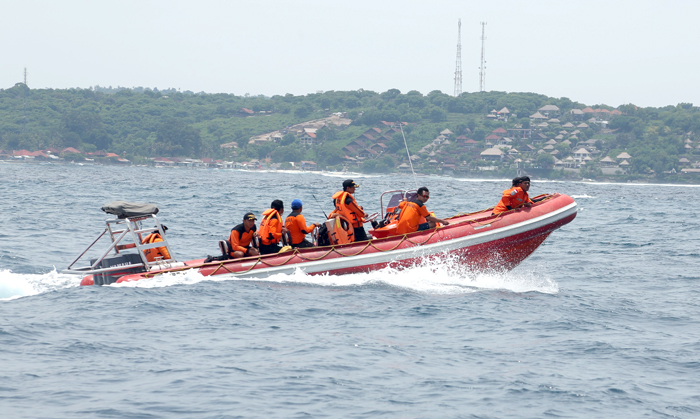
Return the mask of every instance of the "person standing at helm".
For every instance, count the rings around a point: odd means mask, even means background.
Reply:
[[[243,219],[243,223],[235,226],[231,231],[229,241],[231,251],[229,256],[234,259],[250,256],[258,256],[259,252],[255,247],[251,246],[252,239],[256,231],[255,221],[257,220],[254,214],[249,212],[244,215]]]
[[[291,248],[302,248],[313,247],[313,244],[306,239],[306,235],[312,232],[315,227],[320,227],[320,223],[314,223],[307,227],[305,218],[301,213],[303,209],[302,200],[296,199],[291,203],[292,212],[285,220],[285,226],[289,232],[291,239]]]
[[[526,176],[522,177],[517,177],[513,179],[511,188],[503,191],[503,194],[500,202],[494,208],[492,214],[495,215],[524,206],[529,208],[533,202],[529,197],[528,193],[530,186],[530,178]]]
[[[355,190],[360,187],[351,178],[342,182],[343,190],[335,193],[332,197],[335,209],[328,218],[333,218],[333,214],[339,214],[345,216],[351,223],[354,230],[354,242],[369,240],[363,226],[365,214],[362,207],[357,204],[354,197]]]
[[[148,262],[154,262],[157,258],[161,260],[167,260],[171,258],[169,253],[166,247],[157,247],[153,248],[144,250],[144,253]],[[142,244],[147,244],[159,242],[163,242],[164,241],[158,231],[154,231],[142,239]],[[164,225],[161,225],[164,235],[168,228]]]
[[[284,206],[282,200],[274,200],[271,204],[271,208],[263,212],[263,218],[261,222],[258,234],[261,242],[260,247],[260,252],[262,255],[278,253],[282,248],[277,245],[282,239],[283,233],[288,233],[288,230],[284,227],[282,218],[281,217],[284,211]]]
[[[449,225],[448,221],[437,218],[429,213],[425,205],[429,198],[429,190],[425,187],[420,187],[417,191],[416,197],[410,201],[403,201],[398,205],[401,210],[397,223],[396,234],[399,235],[408,234],[417,231],[425,230],[436,227],[436,223],[440,223],[444,225]],[[419,222],[423,219],[425,219],[424,223]]]

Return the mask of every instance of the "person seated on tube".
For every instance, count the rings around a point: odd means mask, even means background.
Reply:
[[[232,259],[242,258],[249,256],[257,256],[260,254],[258,250],[250,244],[256,231],[255,221],[257,220],[253,213],[249,212],[244,215],[242,223],[235,226],[231,231],[229,241],[231,251],[229,255]]]
[[[282,248],[278,245],[282,238],[284,233],[289,233],[285,227],[281,216],[284,212],[284,206],[283,201],[279,200],[272,201],[270,209],[264,211],[263,216],[258,233],[261,242],[260,247],[260,254],[265,255],[279,253]]]
[[[521,177],[517,177],[512,180],[512,188],[503,191],[501,200],[494,208],[491,215],[497,215],[507,211],[525,206],[526,207],[530,207],[534,202],[529,198],[528,191],[530,187],[530,178],[526,176]]]
[[[314,223],[307,227],[305,218],[301,213],[303,209],[302,200],[296,199],[291,202],[292,213],[285,219],[285,227],[289,232],[291,240],[290,244],[292,248],[304,248],[313,247],[314,245],[306,239],[306,235],[312,232],[315,227],[320,227],[320,223]]]
[[[165,260],[170,259],[170,255],[166,247],[158,247],[144,250],[144,253],[148,262],[153,262],[157,260]],[[164,241],[157,230],[143,238],[142,244],[147,244]],[[164,234],[168,229],[165,225],[161,225]]]
[[[401,211],[397,222],[396,235],[408,234],[417,231],[427,230],[436,227],[436,223],[440,223],[445,226],[450,224],[448,221],[437,218],[429,213],[424,204],[429,200],[429,191],[427,187],[420,187],[417,191],[416,197],[409,201],[402,201],[399,205]],[[420,223],[421,219],[425,219],[425,223]]]

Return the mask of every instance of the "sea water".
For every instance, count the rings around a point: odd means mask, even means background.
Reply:
[[[360,184],[355,197],[368,212],[379,211],[379,195],[386,190],[427,186],[432,194],[426,206],[440,218],[493,206],[510,183],[508,179],[484,180],[429,176],[421,177],[99,166],[0,164],[0,418],[109,418],[428,417],[521,418],[700,417],[700,292],[700,222],[696,213],[698,186],[532,181],[531,195],[558,192],[572,196],[580,206],[576,220],[553,233],[534,254],[513,271],[471,272],[450,259],[399,270],[389,268],[364,274],[307,276],[300,271],[259,280],[210,279],[193,272],[170,274],[123,285],[79,287],[80,277],[60,273],[100,234],[108,217],[99,207],[113,200],[157,203],[175,258],[183,261],[218,254],[218,244],[249,210],[260,216],[273,199],[283,199],[288,214],[290,200],[301,199],[308,222],[320,221],[332,208],[330,197],[347,177]]]

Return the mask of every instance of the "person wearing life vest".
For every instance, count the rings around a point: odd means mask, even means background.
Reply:
[[[233,259],[241,258],[249,256],[258,256],[259,254],[258,250],[250,244],[256,231],[255,221],[257,220],[254,214],[249,212],[244,215],[242,223],[235,226],[231,231],[229,239],[230,251],[229,256]]]
[[[285,227],[281,216],[284,211],[284,206],[282,200],[274,200],[271,204],[271,208],[263,212],[263,217],[258,232],[260,239],[260,254],[264,255],[277,253],[282,249],[278,244],[282,239],[283,233],[289,233]]]
[[[429,191],[427,187],[420,187],[414,199],[409,201],[403,201],[398,205],[401,209],[398,220],[396,230],[396,235],[408,234],[417,231],[425,230],[436,227],[436,223],[440,223],[443,225],[449,225],[448,221],[437,218],[428,211],[425,205],[429,198]],[[426,219],[424,223],[420,223],[422,219]]]
[[[314,245],[306,239],[306,235],[312,232],[315,227],[320,227],[320,223],[314,223],[307,227],[305,217],[301,214],[303,207],[302,200],[296,199],[291,202],[292,213],[285,218],[285,226],[289,233],[291,238],[291,242],[290,244],[292,248],[302,248],[313,247]]]
[[[335,193],[332,197],[335,210],[331,212],[329,218],[333,218],[334,214],[339,214],[345,216],[352,224],[354,231],[354,242],[369,240],[363,226],[365,222],[365,214],[362,207],[357,204],[354,197],[355,190],[360,187],[351,178],[342,182],[343,190]]]
[[[511,188],[503,191],[501,200],[493,209],[492,214],[495,215],[514,209],[522,207],[529,207],[532,205],[533,201],[529,198],[528,191],[530,187],[530,178],[526,176],[522,177],[517,177],[513,179]]]
[[[171,258],[169,253],[166,247],[158,247],[144,250],[144,253],[148,262],[153,262],[157,260],[167,260]],[[158,231],[156,231],[149,234],[142,239],[142,244],[149,244],[164,241]],[[168,228],[164,225],[161,225],[164,235]]]

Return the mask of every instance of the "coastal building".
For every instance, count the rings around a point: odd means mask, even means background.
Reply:
[[[316,133],[314,132],[308,132],[304,131],[299,137],[299,143],[302,145],[313,145],[317,143]]]
[[[477,146],[477,142],[476,141],[472,139],[469,139],[464,142],[464,148],[469,150],[474,148]]]
[[[301,161],[301,170],[317,170],[317,165],[315,162],[311,161]]]
[[[508,119],[510,116],[510,112],[507,107],[503,107],[497,114],[497,119],[499,120],[508,121]]]
[[[501,161],[503,158],[504,154],[502,150],[494,147],[495,148],[490,148],[485,150],[480,153],[481,159],[487,161]]]
[[[539,113],[546,116],[547,118],[551,117],[555,117],[559,115],[560,111],[560,110],[557,106],[553,105],[546,105],[538,109],[538,113]]]
[[[580,121],[584,119],[585,114],[582,110],[578,109],[572,109],[570,112],[574,120]]]
[[[515,128],[511,129],[507,129],[507,136],[512,138],[519,139],[530,139],[532,135],[532,130],[529,128]]]
[[[580,148],[574,152],[574,157],[573,155],[574,160],[575,160],[579,162],[583,161],[586,157],[590,157],[590,152],[584,148]]]
[[[403,163],[399,165],[397,169],[399,173],[408,174],[412,173],[410,165],[406,163]]]

